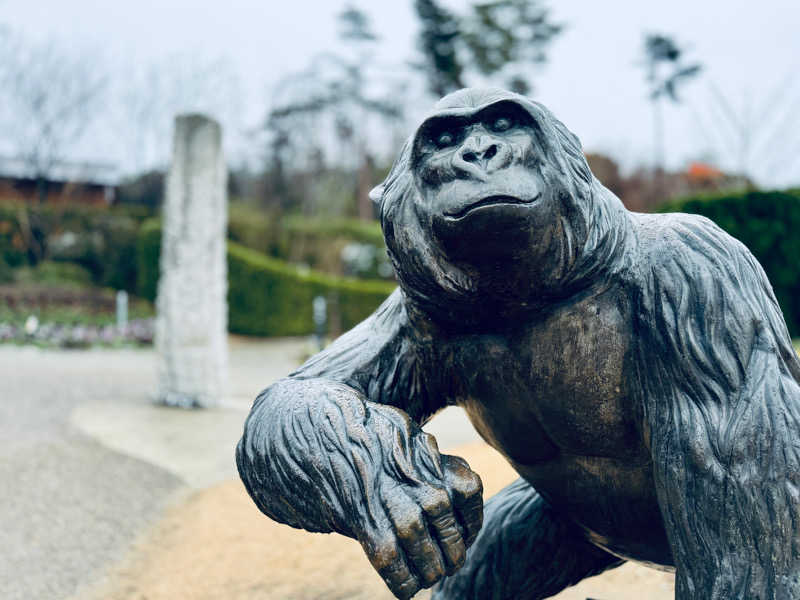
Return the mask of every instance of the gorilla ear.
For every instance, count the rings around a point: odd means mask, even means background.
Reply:
[[[383,198],[383,194],[385,189],[385,185],[386,184],[382,183],[372,189],[369,193],[369,197],[372,202],[373,206],[373,212],[374,216],[380,219],[381,215],[382,204]]]

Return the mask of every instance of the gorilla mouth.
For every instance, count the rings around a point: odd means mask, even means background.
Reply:
[[[530,204],[536,201],[541,196],[540,192],[533,197],[528,199],[524,199],[512,196],[504,195],[493,195],[487,196],[469,204],[457,211],[445,212],[445,216],[454,219],[459,219],[465,216],[472,211],[478,208],[495,205],[521,205]]]

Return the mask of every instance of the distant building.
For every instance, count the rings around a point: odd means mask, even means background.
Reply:
[[[118,178],[116,167],[108,164],[92,163],[58,163],[48,170],[47,177],[38,177],[23,159],[0,157],[0,201],[32,202],[42,200],[47,203],[62,203],[98,206],[108,206],[115,202],[117,194]]]

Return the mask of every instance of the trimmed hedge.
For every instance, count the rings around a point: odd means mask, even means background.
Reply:
[[[396,286],[385,282],[338,278],[311,271],[304,271],[277,259],[271,258],[230,242],[228,249],[229,289],[228,295],[229,309],[229,328],[231,332],[258,335],[297,335],[313,333],[312,302],[315,296],[324,296],[328,301],[330,323],[333,329],[344,330],[350,329],[372,313]]]
[[[396,286],[389,282],[341,278],[303,269],[244,247],[234,242],[228,242],[228,277],[229,331],[249,335],[272,336],[305,335],[313,332],[312,305],[313,298],[322,295],[328,300],[328,310],[331,333],[338,333],[354,326],[372,313]],[[139,290],[141,295],[151,300],[155,298],[160,250],[161,230],[159,221],[155,220],[143,224],[138,241]]]
[[[782,309],[791,335],[800,337],[800,190],[761,192],[754,191],[701,196],[675,200],[660,208],[658,212],[683,212],[703,215],[709,218],[734,237],[743,242],[760,262],[769,278]]]

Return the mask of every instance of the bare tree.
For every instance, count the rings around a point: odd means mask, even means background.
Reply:
[[[800,127],[797,123],[797,115],[800,110],[800,93],[794,73],[790,72],[782,81],[770,88],[762,86],[756,92],[732,93],[709,80],[709,98],[702,110],[693,110],[696,125],[705,142],[713,146],[716,153],[728,157],[738,171],[740,185],[744,187],[760,179],[779,179],[785,176],[791,177],[800,163]]]
[[[389,70],[376,68],[372,59],[377,35],[372,31],[368,15],[352,5],[348,5],[339,15],[340,39],[344,47],[341,53],[326,53],[315,56],[306,70],[290,75],[276,86],[277,94],[266,122],[266,128],[273,140],[282,139],[282,145],[271,144],[273,167],[288,165],[287,157],[292,153],[300,154],[307,170],[322,172],[327,149],[334,155],[333,166],[352,172],[352,193],[356,200],[356,213],[364,220],[372,219],[372,206],[368,197],[374,160],[368,141],[372,126],[380,121],[389,122],[400,120],[403,114],[403,91]],[[309,213],[321,207],[310,205],[313,194],[306,194],[305,207]]]
[[[239,80],[230,64],[224,60],[185,55],[173,55],[166,60],[143,65],[136,64],[120,65],[119,71],[124,71],[125,76],[115,79],[112,93],[116,100],[113,118],[122,143],[121,156],[127,171],[136,172],[162,168],[168,159],[172,121],[177,113],[200,112],[212,115],[222,123],[226,130],[226,138],[237,131],[241,109],[241,92]]]
[[[38,196],[41,201],[46,194],[46,182],[55,167],[80,140],[102,106],[107,89],[108,77],[97,58],[61,47],[54,42],[32,43],[7,33],[0,50],[0,123],[11,150],[25,165],[26,169],[37,182]]]

